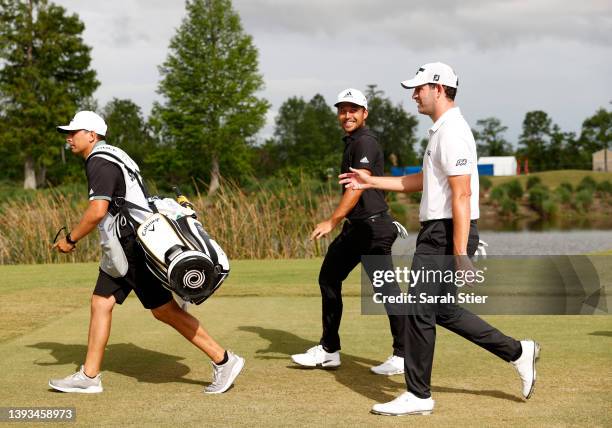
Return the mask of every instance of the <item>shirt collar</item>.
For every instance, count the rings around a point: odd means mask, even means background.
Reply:
[[[346,143],[348,143],[358,138],[362,135],[368,131],[368,127],[365,125],[355,131],[351,134],[347,134],[342,137],[343,141]]]
[[[448,110],[441,116],[438,119],[432,126],[428,131],[428,135],[430,136],[436,132],[442,125],[446,120],[452,117],[456,117],[461,116],[461,111],[460,113],[459,107],[453,107]]]
[[[92,150],[87,157],[88,159],[91,155],[92,152],[93,154],[93,150],[100,145],[105,144],[106,144],[105,140],[101,140],[95,143],[93,148]]]

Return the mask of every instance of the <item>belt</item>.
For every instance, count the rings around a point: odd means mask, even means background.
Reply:
[[[363,219],[357,219],[351,220],[347,218],[346,217],[346,221],[350,224],[361,223],[370,220],[383,217],[387,215],[387,211],[382,211],[384,212],[377,213]]]
[[[451,222],[451,224],[453,220],[452,218],[448,219],[447,218],[443,219],[437,219],[424,221],[420,222],[421,226],[424,227],[425,227],[435,222],[441,222],[439,221],[446,222]],[[470,224],[477,224],[477,219],[472,219],[471,221],[470,219]]]

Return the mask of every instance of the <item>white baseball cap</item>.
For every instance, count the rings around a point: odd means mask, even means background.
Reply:
[[[409,89],[424,85],[430,83],[439,84],[457,89],[458,83],[458,78],[452,68],[446,64],[439,62],[429,63],[421,66],[418,70],[414,78],[400,82],[402,86]]]
[[[333,105],[336,107],[341,103],[345,102],[355,104],[364,107],[367,111],[368,107],[367,100],[363,93],[357,89],[351,88],[347,88],[339,93],[337,97],[337,102]]]
[[[107,131],[107,126],[103,118],[94,112],[90,111],[79,111],[74,117],[68,125],[61,126],[57,126],[58,132],[63,133],[80,130],[93,131],[98,135],[105,136]]]

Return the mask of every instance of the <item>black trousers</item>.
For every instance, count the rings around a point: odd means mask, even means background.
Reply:
[[[436,335],[436,324],[446,328],[494,354],[507,362],[516,360],[521,355],[521,346],[519,341],[505,335],[474,314],[454,303],[445,304],[442,310],[420,315],[410,315],[405,317],[405,340],[407,351],[405,358],[405,377],[408,391],[420,398],[427,398],[431,396],[430,386]],[[412,267],[413,271],[421,268],[424,260],[429,256],[453,255],[453,224],[451,219],[425,221],[419,233]],[[478,245],[478,233],[476,222],[471,221],[468,243],[468,254],[473,257]]]
[[[322,299],[322,318],[323,332],[320,343],[328,352],[334,352],[341,349],[339,331],[343,308],[341,289],[342,283],[353,269],[360,263],[362,255],[391,255],[391,247],[397,236],[397,232],[390,215],[386,214],[380,217],[351,223],[345,222],[342,231],[330,245],[322,265],[319,276],[319,282]],[[393,339],[393,354],[403,357],[405,352],[404,343],[404,318],[400,316],[389,315],[390,328]],[[391,265],[391,256],[388,261]]]

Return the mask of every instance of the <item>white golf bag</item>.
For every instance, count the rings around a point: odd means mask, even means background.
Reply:
[[[109,213],[99,226],[103,251],[101,268],[112,276],[123,276],[127,270],[127,262],[119,241],[119,226],[126,218],[136,230],[136,239],[144,251],[147,267],[163,285],[186,302],[200,304],[213,294],[229,274],[230,268],[228,259],[224,251],[206,232],[192,209],[181,205],[173,199],[168,198],[150,197],[144,185],[137,165],[125,152],[113,146],[103,144],[95,147],[88,159],[98,156],[112,162],[120,167],[124,175],[126,186],[126,196],[118,205],[119,213],[113,216]]]

